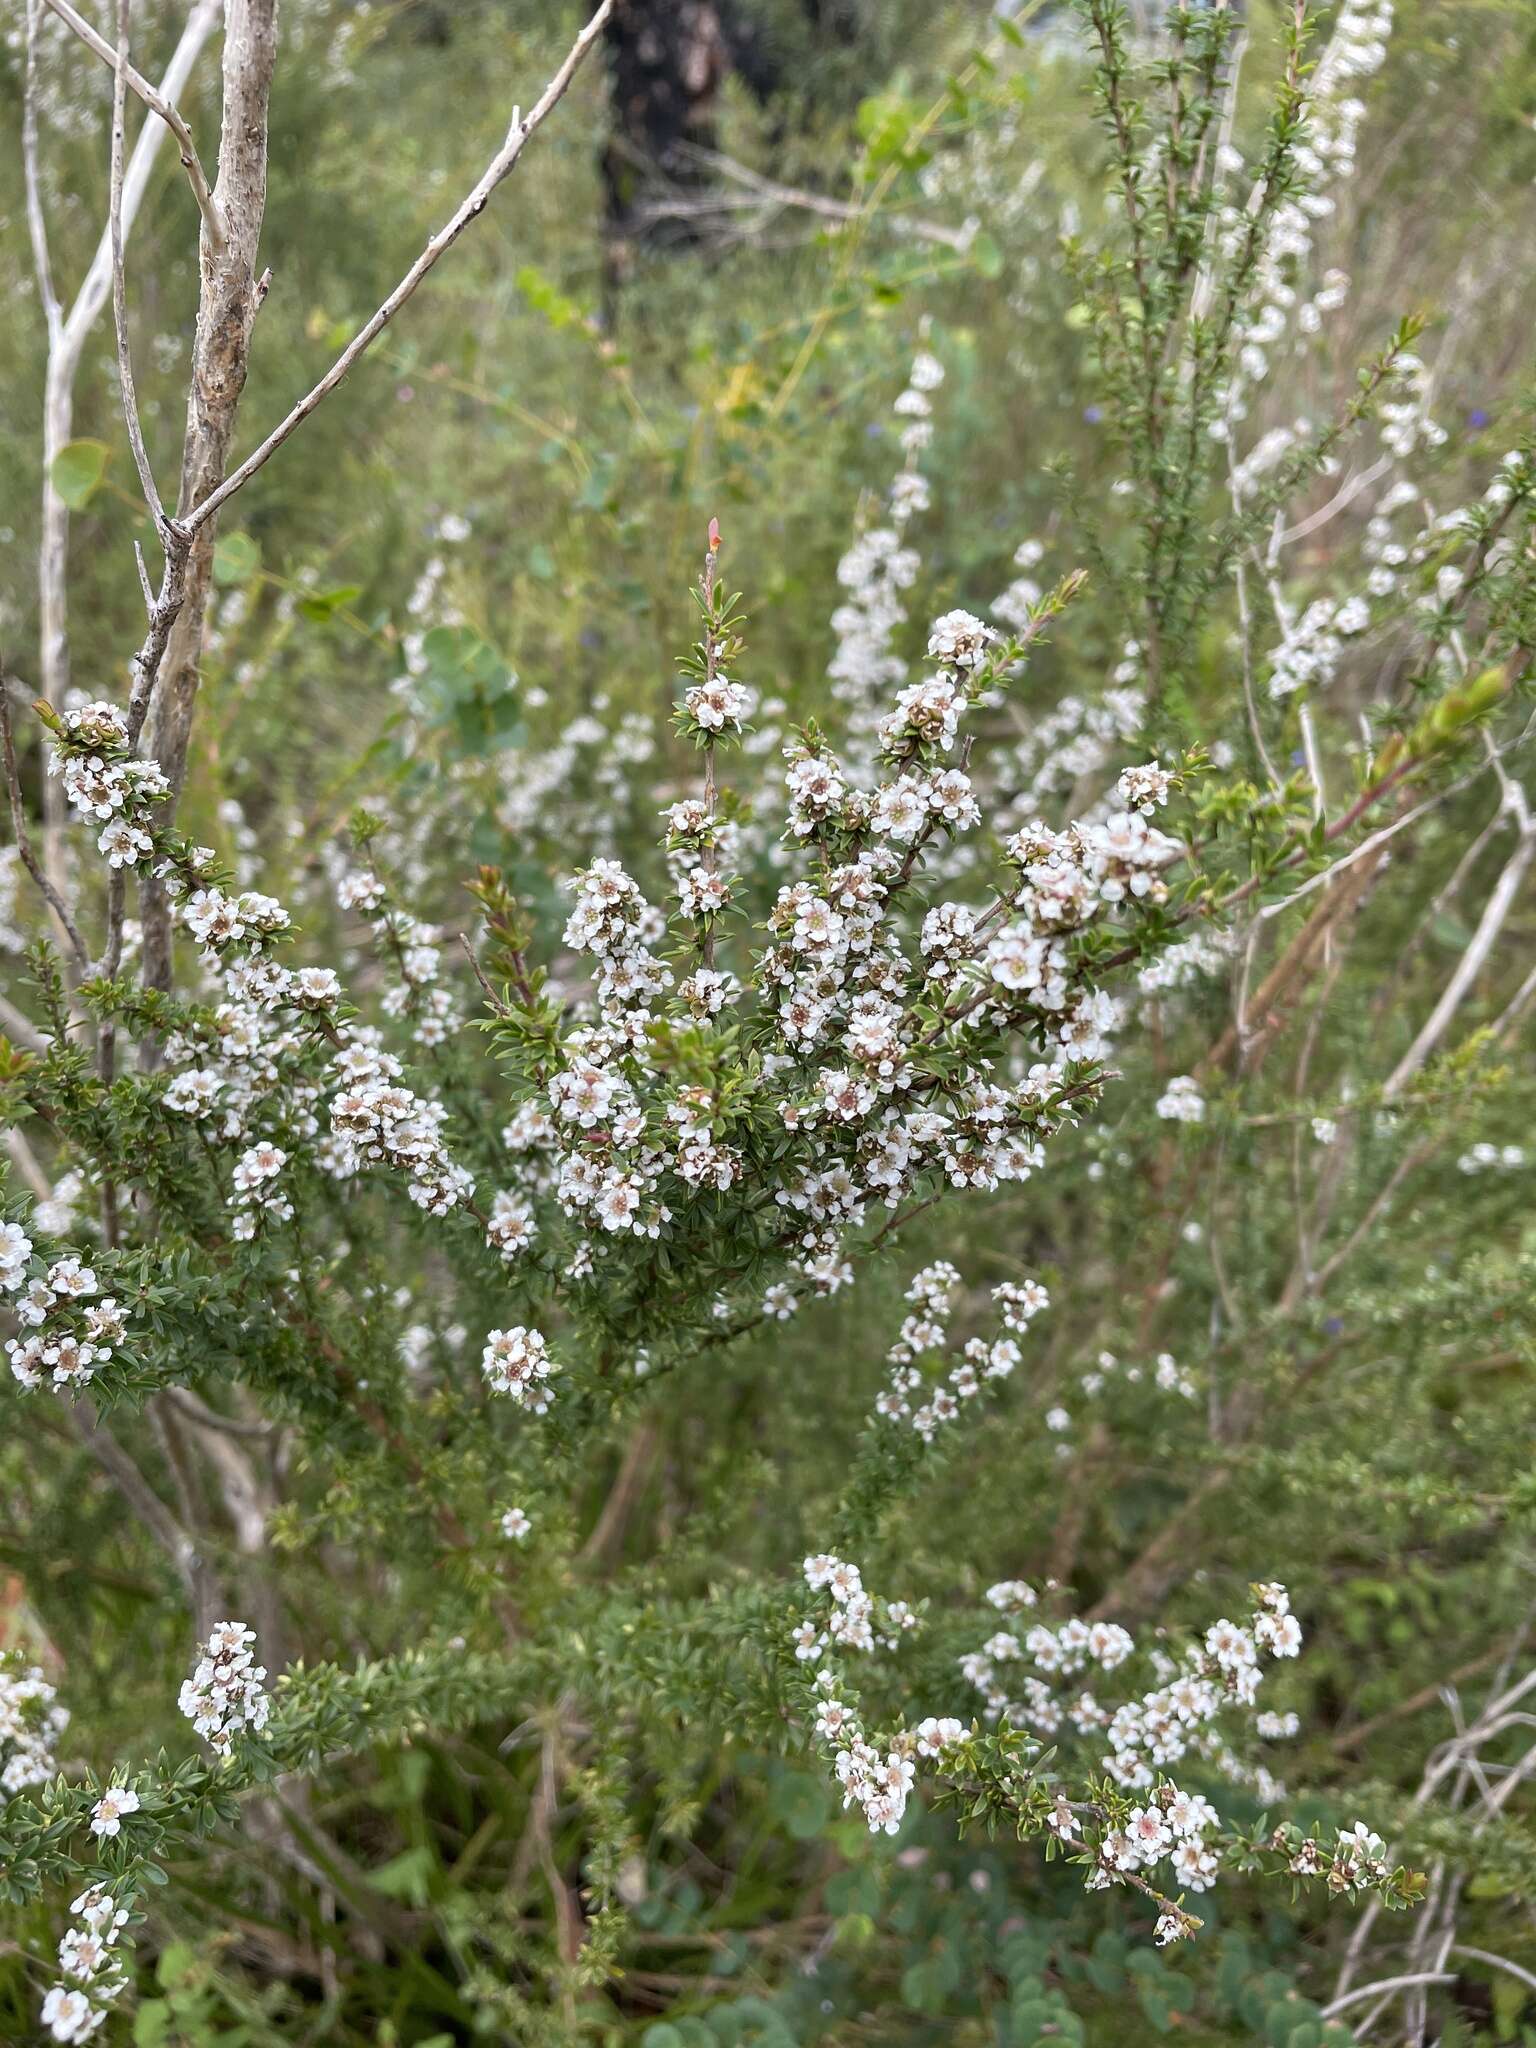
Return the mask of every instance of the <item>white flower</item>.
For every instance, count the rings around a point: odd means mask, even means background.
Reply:
[[[1179,1885],[1196,1893],[1208,1890],[1214,1882],[1219,1867],[1216,1854],[1198,1840],[1184,1840],[1173,1850],[1171,1859]]]
[[[32,1241],[17,1223],[0,1223],[0,1289],[13,1293],[23,1285],[26,1266],[32,1252]]]
[[[500,1520],[501,1533],[510,1540],[522,1542],[529,1534],[533,1525],[530,1518],[522,1508],[510,1508],[503,1513]]]
[[[63,2043],[83,2042],[104,2022],[105,2012],[95,2006],[78,1990],[55,1986],[46,1995],[41,2010],[41,2019],[56,2041]]]
[[[1341,1856],[1363,1859],[1368,1862],[1379,1862],[1385,1856],[1385,1842],[1363,1822],[1356,1821],[1350,1829],[1339,1831],[1337,1853]]]
[[[1162,1813],[1157,1807],[1133,1807],[1125,1823],[1125,1832],[1134,1846],[1140,1861],[1148,1865],[1159,1860],[1171,1845],[1172,1835]]]
[[[692,686],[685,693],[684,702],[688,712],[699,726],[709,733],[738,733],[753,707],[752,693],[745,687],[722,676],[716,676],[713,681]]]
[[[1117,788],[1120,799],[1129,810],[1138,812],[1156,809],[1166,802],[1172,786],[1172,775],[1155,761],[1125,769],[1118,779]]]
[[[1277,1657],[1290,1658],[1297,1656],[1301,1647],[1302,1633],[1300,1626],[1293,1615],[1264,1613],[1255,1618],[1254,1634],[1257,1641],[1266,1647]]]
[[[918,1753],[925,1757],[937,1757],[946,1748],[965,1739],[967,1731],[963,1723],[953,1717],[929,1717],[922,1720],[913,1731]]]
[[[104,1793],[93,1809],[91,1832],[99,1837],[114,1837],[118,1835],[122,1818],[139,1810],[140,1802],[137,1792],[128,1787],[111,1787]]]
[[[153,852],[153,841],[149,833],[127,819],[117,818],[108,823],[98,836],[98,848],[106,857],[110,866],[115,869],[136,865]]]
[[[834,1600],[844,1606],[857,1599],[862,1593],[861,1575],[857,1565],[834,1559],[827,1573],[825,1583]]]
[[[304,1008],[332,1008],[341,1000],[342,991],[338,977],[332,969],[308,967],[297,970],[289,987],[294,1000]]]
[[[987,648],[998,638],[982,621],[964,610],[955,610],[941,616],[931,626],[927,649],[929,657],[963,669],[974,669],[982,664]]]

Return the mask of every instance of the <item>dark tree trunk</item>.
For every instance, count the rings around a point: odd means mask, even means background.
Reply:
[[[610,305],[642,250],[693,247],[716,239],[707,199],[716,179],[707,159],[718,146],[717,119],[721,87],[733,74],[761,104],[775,109],[767,140],[771,152],[811,109],[829,96],[838,103],[863,75],[849,55],[869,33],[871,0],[618,0],[604,33],[610,94],[609,135],[600,160],[605,193],[606,274]]]
[[[637,244],[668,245],[694,240],[687,218],[654,215],[647,208],[659,191],[684,192],[706,186],[710,176],[697,153],[717,146],[716,113],[719,90],[732,62],[719,0],[619,0],[605,32],[611,99],[610,134],[602,158],[610,268],[617,283],[628,270]]]

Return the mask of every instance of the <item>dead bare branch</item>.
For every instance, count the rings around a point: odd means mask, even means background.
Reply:
[[[434,234],[392,292],[347,345],[323,377],[222,484],[188,513],[183,523],[190,533],[199,530],[237,493],[345,377],[469,225],[484,211],[495,191],[513,170],[528,140],[558,104],[605,25],[615,0],[602,0],[527,117],[516,108],[503,146],[443,229]]]
[[[209,187],[188,125],[174,103],[130,65],[119,65],[119,54],[67,0],[42,0],[97,56],[114,69],[121,69],[128,87],[167,127],[177,143],[179,154],[211,240],[217,248],[223,244],[224,229],[218,206]]]

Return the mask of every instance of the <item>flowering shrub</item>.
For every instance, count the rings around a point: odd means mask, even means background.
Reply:
[[[1242,150],[1230,10],[1174,7],[1145,46],[1113,4],[1083,11],[1113,194],[1104,221],[1069,252],[1116,454],[1101,512],[1067,479],[1068,523],[989,562],[991,605],[923,560],[948,375],[935,326],[920,325],[894,412],[899,465],[861,506],[835,575],[825,682],[769,685],[757,642],[774,565],[709,531],[669,724],[584,710],[544,753],[518,743],[472,779],[422,777],[271,883],[248,840],[184,835],[175,749],[154,754],[160,598],[127,697],[38,701],[46,773],[74,870],[38,857],[6,692],[6,774],[20,857],[53,924],[31,945],[0,1072],[13,1145],[0,1248],[13,1417],[112,1487],[136,1525],[125,1598],[149,1593],[159,1756],[104,1766],[61,1754],[71,1696],[39,1655],[0,1668],[0,1881],[15,1908],[69,1919],[36,2010],[57,2041],[108,2032],[202,1871],[216,1872],[251,1981],[298,1976],[345,2003],[337,1956],[399,1978],[428,1926],[455,1978],[441,2017],[501,2039],[620,2039],[673,1996],[714,1996],[752,1948],[708,1926],[709,1979],[638,1968],[648,1946],[691,1942],[683,1877],[825,1841],[827,1914],[789,1954],[782,2008],[744,1993],[723,2025],[796,2039],[866,2002],[856,1887],[965,1868],[972,1901],[1029,1873],[1022,1922],[951,1919],[940,1948],[980,1940],[1022,2041],[1081,2033],[1067,1993],[1091,1965],[1162,2025],[1187,1995],[1157,1946],[1255,1977],[1215,1918],[1356,1908],[1362,1946],[1384,1909],[1423,1905],[1424,1950],[1304,2011],[1305,2042],[1370,1992],[1442,1982],[1475,1830],[1395,1786],[1341,1781],[1292,1703],[1341,1685],[1367,1631],[1340,1588],[1377,1551],[1490,1542],[1483,1520],[1529,1512],[1507,1415],[1445,1429],[1435,1372],[1493,1314],[1517,1363],[1529,1346],[1529,1252],[1501,1249],[1523,1157],[1499,1125],[1518,1088],[1502,1062],[1533,985],[1500,979],[1498,951],[1536,847],[1517,767],[1535,615],[1536,467],[1525,435],[1437,510],[1434,381],[1402,328],[1325,419],[1269,421],[1265,388],[1346,302],[1347,279],[1314,261],[1392,25],[1382,0],[1338,7],[1315,65],[1296,11],[1264,135]],[[1323,578],[1284,551],[1333,505],[1344,450],[1360,449],[1364,527]],[[331,1930],[290,1957],[240,1860],[268,1844]],[[1515,837],[1448,977],[1410,964],[1504,829]],[[1434,1259],[1374,1237],[1402,1185],[1453,1131],[1460,1170],[1414,1214]],[[454,632],[439,561],[410,596],[406,683],[421,684]],[[1368,897],[1395,921],[1352,979],[1371,1020],[1329,1036],[1327,1000]],[[1446,1766],[1456,1789],[1519,1784],[1506,1704]],[[445,1820],[365,1877],[377,1814],[426,1810],[428,1776]],[[904,2008],[939,2019],[957,1983],[934,1951],[899,1972]],[[493,721],[510,689],[473,654],[466,699]],[[366,1991],[347,2024],[393,2039],[390,1995]],[[1266,1060],[1283,1040],[1295,1069],[1261,1097]],[[604,802],[567,797],[585,751]],[[1446,1351],[1410,1382],[1405,1337]],[[1379,1445],[1384,1400],[1405,1416],[1401,1448]],[[1491,784],[1498,809],[1469,831],[1464,803]],[[975,1845],[999,1834],[1027,1847],[994,1866]],[[169,525],[168,588],[192,559]]]

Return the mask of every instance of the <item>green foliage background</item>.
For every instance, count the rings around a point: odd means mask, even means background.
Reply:
[[[1030,1416],[990,1424],[917,1496],[866,1569],[939,1606],[1013,1573],[1069,1580],[1084,1610],[1117,1587],[1172,1515],[1180,1536],[1156,1582],[1172,1619],[1198,1619],[1257,1576],[1289,1583],[1311,1640],[1284,1693],[1304,1729],[1286,1770],[1334,1819],[1364,1812],[1422,1863],[1443,1852],[1464,1875],[1466,1941],[1536,1969],[1529,1805],[1483,1835],[1464,1817],[1409,1812],[1427,1751],[1448,1731],[1445,1683],[1476,1691],[1532,1612],[1533,1228],[1526,1175],[1460,1175],[1458,1153],[1529,1132],[1530,1067],[1474,1042],[1408,1114],[1363,1134],[1342,1200],[1354,1218],[1412,1145],[1432,1158],[1324,1301],[1283,1310],[1300,1129],[1410,1036],[1470,935],[1464,905],[1421,914],[1487,816],[1486,791],[1448,803],[1402,855],[1420,885],[1365,914],[1301,1082],[1295,1017],[1272,1061],[1218,1091],[1198,1133],[1158,1123],[1149,1105],[1180,1057],[1148,1049],[1050,1177],[907,1242],[900,1264],[652,1398],[657,1452],[627,1535],[631,1605],[604,1625],[654,1628],[655,1727],[597,1738],[557,1817],[555,1853],[574,1869],[626,1800],[624,1976],[611,1994],[576,1993],[548,1958],[548,1902],[517,1858],[540,1749],[501,1720],[411,1728],[304,1792],[283,1788],[180,1867],[140,1951],[144,1996],[123,2038],[155,2044],[641,2041],[648,2048],[734,2043],[1333,2043],[1320,2014],[1347,1920],[1226,1885],[1196,1950],[1164,1959],[1064,1866],[925,1814],[874,1848],[804,1757],[669,1721],[708,1645],[663,1626],[671,1604],[733,1586],[750,1636],[754,1578],[820,1546],[908,1272],[924,1256],[960,1256],[978,1282],[1038,1271],[1055,1295],[1040,1400],[1102,1350],[1145,1361],[1160,1349],[1267,1404],[1263,1430],[1221,1447],[1149,1396],[1090,1440],[1067,1504]],[[662,749],[689,580],[713,515],[751,602],[752,678],[804,717],[823,709],[833,575],[859,501],[897,466],[888,410],[921,332],[946,364],[913,619],[1001,590],[1020,537],[1042,535],[1061,570],[1077,559],[1051,462],[1103,500],[1120,467],[1059,230],[1100,220],[1099,160],[1066,31],[1001,51],[976,6],[883,8],[847,80],[797,104],[787,138],[735,87],[723,123],[731,155],[838,198],[891,189],[857,234],[785,210],[755,234],[644,264],[604,327],[595,70],[494,209],[335,400],[252,486],[220,548],[221,592],[241,594],[208,654],[186,828],[236,858],[252,834],[273,891],[317,891],[317,853],[360,803],[392,818],[449,783],[459,836],[409,848],[421,916],[465,921],[464,873],[492,858],[546,911],[566,862],[558,816],[511,844],[495,810],[520,761],[588,711],[647,718]],[[1405,0],[1361,161],[1327,237],[1355,289],[1284,404],[1326,414],[1405,312],[1427,315],[1448,504],[1511,443],[1533,361],[1528,290],[1536,248],[1536,21],[1520,0]],[[308,5],[287,10],[265,241],[273,267],[243,418],[270,420],[319,372],[478,169],[571,26],[530,5]],[[49,1645],[74,1717],[72,1756],[189,1748],[171,1710],[188,1649],[154,1560],[65,1428],[43,1404],[9,1409],[0,1455],[0,1537],[12,1640]],[[339,1660],[469,1618],[502,1565],[491,1549],[440,1575],[384,1473],[319,1450],[311,1502],[280,1527],[279,1586]],[[79,387],[80,495],[71,556],[75,679],[111,693],[135,636],[135,497],[101,329]],[[27,279],[18,163],[0,155],[7,319],[0,328],[0,624],[16,667],[30,647],[42,337]],[[145,415],[163,475],[176,449],[193,285],[185,190],[164,162],[132,262]],[[1467,1961],[1427,2040],[1536,2042],[1536,2006],[1519,1977]],[[1103,678],[1124,625],[1101,591],[1033,672],[1027,717]],[[99,225],[103,152],[96,132],[56,142],[55,262],[78,276]],[[0,2037],[28,2041],[55,1912],[18,1908],[0,1952]],[[978,156],[989,182],[967,252],[895,231],[893,216],[943,210],[924,185]],[[1239,728],[1227,639],[1214,624],[1191,677],[1181,740]],[[540,1517],[576,1539],[600,1511],[630,1423],[620,1416]],[[450,604],[410,713],[398,691],[413,586],[438,551]],[[361,1636],[326,1543],[397,1544]],[[651,769],[623,792],[577,784],[563,800],[612,807],[615,844],[644,869]],[[1279,9],[1253,5],[1242,118],[1261,119]],[[1491,1022],[1529,960],[1536,919],[1527,903],[1478,1009]],[[585,1597],[570,1564],[529,1558],[527,1597],[549,1611]],[[1196,993],[1179,1027],[1192,1047],[1218,1036],[1231,990]],[[940,1620],[916,1667],[937,1673],[958,1644]],[[200,138],[214,123],[206,85],[186,109]],[[5,50],[0,90],[15,113],[18,53]],[[445,513],[473,529],[449,550],[433,534]],[[81,60],[77,96],[106,91]]]

